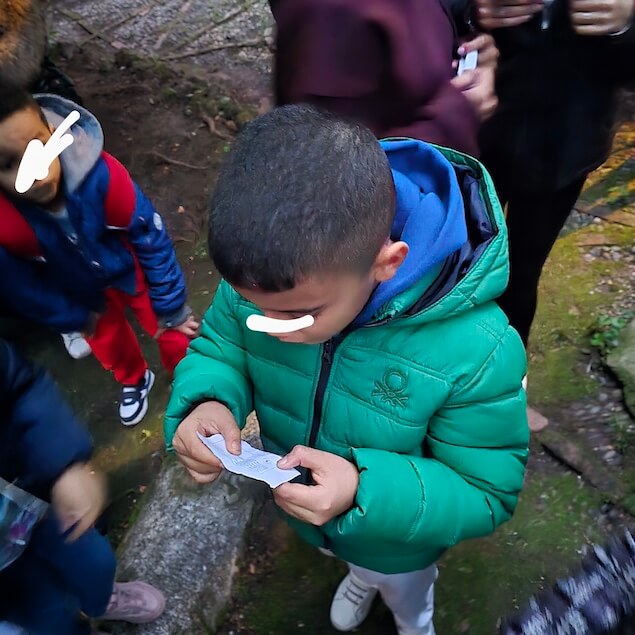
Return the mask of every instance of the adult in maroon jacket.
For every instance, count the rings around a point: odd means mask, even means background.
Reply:
[[[277,23],[277,35],[275,59],[275,87],[277,104],[307,102],[362,121],[379,137],[408,136],[461,150],[474,155],[478,154],[477,133],[481,118],[492,112],[496,104],[493,86],[493,68],[485,65],[457,79],[452,63],[458,44],[454,23],[448,11],[439,0],[271,0],[270,4]]]

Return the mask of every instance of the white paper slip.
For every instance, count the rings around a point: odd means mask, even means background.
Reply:
[[[254,448],[244,441],[241,441],[241,454],[237,456],[226,451],[225,442],[221,434],[217,434],[207,437],[197,433],[198,437],[219,460],[228,471],[254,479],[266,482],[271,488],[275,488],[282,484],[290,481],[301,474],[294,468],[282,470],[276,466],[281,456]]]

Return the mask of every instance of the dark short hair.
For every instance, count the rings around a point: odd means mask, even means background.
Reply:
[[[39,116],[46,125],[49,125],[40,106],[31,94],[25,89],[16,85],[6,84],[0,85],[0,123],[19,111],[29,108],[32,108]]]
[[[395,211],[395,190],[389,163],[374,135],[361,124],[344,120],[308,105],[291,105],[275,109],[249,123],[237,139],[221,170],[211,204],[209,228],[210,253],[220,274],[232,285],[274,292],[293,288],[297,282],[316,273],[347,271],[368,271],[384,241],[388,238]]]

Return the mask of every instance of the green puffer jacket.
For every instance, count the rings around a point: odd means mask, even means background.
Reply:
[[[225,403],[242,427],[251,409],[256,409],[265,448],[282,455],[299,443],[344,456],[359,468],[360,482],[353,508],[319,528],[288,517],[290,524],[312,545],[329,548],[341,559],[386,574],[427,568],[449,547],[464,539],[490,534],[513,513],[523,481],[529,438],[521,380],[527,363],[521,341],[493,300],[504,290],[508,278],[507,239],[502,213],[490,179],[477,161],[458,153],[443,150],[459,174],[466,206],[471,243],[476,243],[471,262],[446,289],[451,274],[438,268],[387,304],[368,325],[346,332],[323,345],[289,344],[245,328],[246,317],[258,311],[223,281],[203,322],[202,331],[177,369],[164,427],[168,449],[178,424],[196,404],[209,399]]]

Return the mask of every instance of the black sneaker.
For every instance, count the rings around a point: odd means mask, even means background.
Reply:
[[[144,378],[138,385],[130,386],[123,386],[119,410],[120,418],[123,425],[128,426],[132,426],[138,424],[144,417],[148,409],[148,395],[154,383],[155,375],[151,370],[147,369],[145,373]]]

